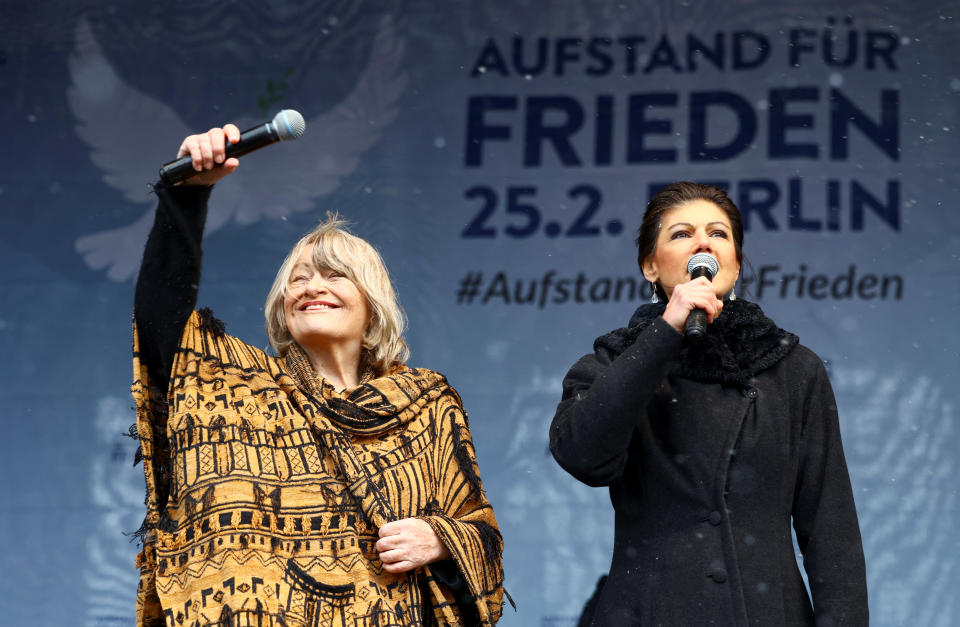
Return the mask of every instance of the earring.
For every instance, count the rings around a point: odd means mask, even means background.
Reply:
[[[650,283],[652,290],[651,304],[655,304],[659,303],[659,297],[657,291],[657,287],[655,283],[652,282]]]
[[[736,300],[735,287],[731,289],[731,291],[729,295],[729,299],[730,301],[734,301]]]

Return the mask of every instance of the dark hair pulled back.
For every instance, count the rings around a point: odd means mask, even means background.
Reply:
[[[655,252],[657,240],[665,214],[676,207],[691,201],[702,200],[713,203],[725,213],[730,221],[737,259],[742,266],[743,226],[741,215],[739,210],[724,190],[718,187],[685,181],[672,183],[660,189],[651,199],[646,208],[641,226],[636,239],[638,250],[638,264],[642,270],[644,260]],[[662,300],[667,298],[658,284],[655,289]]]

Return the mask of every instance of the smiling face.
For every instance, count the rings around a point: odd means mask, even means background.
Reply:
[[[351,345],[362,346],[364,335],[370,320],[370,314],[366,299],[355,283],[342,274],[328,268],[318,268],[314,263],[312,246],[305,246],[295,261],[284,294],[284,315],[286,326],[295,341],[309,351],[313,349],[328,349],[338,345]]]
[[[686,265],[692,255],[702,252],[709,253],[718,260],[719,269],[712,281],[718,298],[722,298],[732,290],[740,271],[730,220],[726,213],[712,202],[699,199],[682,203],[664,213],[662,217],[654,251],[643,260],[642,268],[645,278],[652,283],[659,283],[669,299],[675,286],[690,280]]]

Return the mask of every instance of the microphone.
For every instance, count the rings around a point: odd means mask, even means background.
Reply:
[[[303,116],[295,110],[281,110],[271,121],[242,132],[239,140],[236,144],[226,143],[225,152],[227,158],[238,157],[278,141],[298,139],[305,131],[305,122]],[[163,165],[159,171],[160,179],[169,185],[179,182],[197,173],[193,166],[193,160],[189,154]]]
[[[688,260],[687,268],[692,280],[704,276],[711,281],[716,274],[719,268],[717,260],[711,255],[707,253],[697,253]],[[698,308],[690,312],[685,324],[685,337],[699,339],[705,335],[707,323],[706,311]]]

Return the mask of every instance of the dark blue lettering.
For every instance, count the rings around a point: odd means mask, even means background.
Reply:
[[[484,142],[488,140],[508,140],[511,136],[511,126],[487,124],[485,120],[486,111],[514,111],[517,107],[517,98],[512,96],[473,96],[468,99],[467,134],[465,145],[465,167],[477,167],[483,165],[483,152]]]
[[[791,102],[818,102],[819,94],[817,87],[796,87],[791,88],[774,89],[770,90],[769,113],[768,157],[772,159],[797,157],[816,158],[819,152],[817,144],[813,143],[788,143],[786,136],[789,129],[813,129],[815,120],[811,114],[787,114],[787,104]]]
[[[595,115],[595,123],[596,127],[594,139],[594,166],[608,165],[612,164],[613,142],[613,131],[614,99],[612,95],[603,94],[597,96],[597,105]]]
[[[588,75],[595,76],[604,76],[610,73],[613,66],[613,59],[608,49],[613,44],[612,40],[607,38],[598,37],[589,39],[586,51],[589,58],[597,64],[592,63],[587,66],[585,71]]]
[[[779,202],[781,195],[780,189],[777,183],[771,180],[764,179],[740,180],[738,187],[737,204],[742,216],[744,230],[749,231],[751,227],[751,216],[756,213],[766,230],[779,230],[778,225],[772,214],[771,210]],[[758,197],[755,192],[763,195]]]
[[[477,76],[492,71],[496,72],[503,76],[509,76],[508,66],[503,56],[497,47],[495,40],[491,37],[487,41],[482,50],[471,72],[471,76]]]
[[[519,74],[535,76],[543,72],[546,67],[548,60],[548,54],[549,40],[544,37],[537,38],[536,43],[535,59],[528,65],[524,58],[525,38],[517,36],[513,39],[512,53],[513,67]]]
[[[864,207],[868,207],[896,231],[900,231],[900,185],[898,180],[888,180],[886,187],[886,198],[885,202],[874,196],[865,188],[856,181],[851,182],[850,204],[851,208],[851,229],[857,231],[864,230]]]
[[[840,231],[840,194],[841,186],[840,181],[830,179],[827,183],[827,229],[830,231]]]
[[[650,120],[646,119],[646,109],[656,106],[676,107],[678,99],[677,94],[668,92],[656,92],[641,94],[633,94],[628,98],[627,163],[662,162],[674,163],[677,159],[676,150],[672,148],[656,149],[649,149],[645,147],[645,139],[647,135],[658,134],[671,134],[673,126],[669,119],[658,119]]]
[[[624,74],[628,76],[636,74],[637,50],[647,39],[642,36],[628,36],[618,38],[617,43],[621,44],[624,48],[625,55],[624,62]]]
[[[570,137],[582,128],[585,115],[582,106],[574,98],[566,96],[532,96],[527,100],[523,164],[527,167],[540,165],[542,158],[542,144],[548,141],[552,143],[561,163],[566,166],[580,166],[581,162],[570,141]],[[555,111],[561,113],[565,119],[555,126],[548,125],[545,118],[548,111]]]
[[[802,190],[802,181],[798,178],[791,178],[788,182],[788,227],[790,230],[809,231],[821,231],[822,227],[820,221],[816,220],[805,220],[802,214],[803,197]]]
[[[847,159],[849,154],[849,128],[851,124],[856,127],[876,146],[894,161],[899,161],[899,91],[891,89],[881,90],[880,121],[876,122],[871,119],[839,90],[831,88],[831,158],[837,160]]]
[[[868,31],[866,35],[866,58],[865,65],[867,70],[874,70],[877,64],[877,57],[882,58],[886,64],[887,69],[894,70],[899,69],[893,58],[893,54],[900,45],[899,38],[893,33],[878,31]]]
[[[691,162],[714,160],[719,161],[731,159],[749,148],[756,135],[757,127],[756,115],[750,103],[740,95],[727,91],[718,91],[714,92],[695,92],[691,94],[690,107],[690,126],[689,130],[688,157]],[[737,134],[724,145],[711,147],[707,146],[708,109],[713,106],[721,106],[729,108],[737,119]]]
[[[800,57],[801,53],[814,51],[815,47],[806,41],[816,36],[816,31],[805,28],[794,28],[789,31],[789,65],[792,67],[800,67]]]
[[[773,279],[768,277],[768,273],[773,274],[779,272],[780,267],[777,265],[766,265],[761,267],[759,277],[757,283],[757,299],[762,299],[765,288],[773,288],[778,282]]]
[[[713,48],[709,48],[705,43],[694,35],[689,33],[686,36],[687,69],[691,72],[696,71],[698,68],[696,55],[699,53],[702,57],[709,61],[718,69],[724,69],[725,48],[724,46],[725,40],[722,33],[714,33]]]
[[[736,71],[752,69],[760,66],[768,59],[771,50],[771,46],[766,36],[752,31],[735,31],[732,36],[732,69]],[[753,52],[754,56],[750,57],[749,52]]]
[[[683,71],[680,65],[675,51],[671,45],[667,36],[663,34],[651,53],[650,58],[644,69],[644,73],[649,73],[661,66],[667,67],[678,73]]]
[[[903,289],[903,278],[899,275],[884,275],[882,282],[882,297],[885,301],[888,297],[888,289],[892,284],[896,289],[895,296],[896,300],[901,300]]]
[[[834,30],[835,18],[831,17],[827,20],[828,25],[824,30],[822,34],[822,55],[825,65],[833,67],[841,67],[845,68],[852,65],[856,62],[858,55],[858,48],[859,34],[851,28],[852,20],[851,16],[846,16],[843,21],[847,25],[845,50],[846,54],[841,60],[835,56],[835,47],[839,39]]]
[[[555,76],[564,76],[567,64],[573,62],[581,60],[580,49],[583,44],[583,40],[578,38],[569,38],[561,37],[556,40],[555,45]]]

